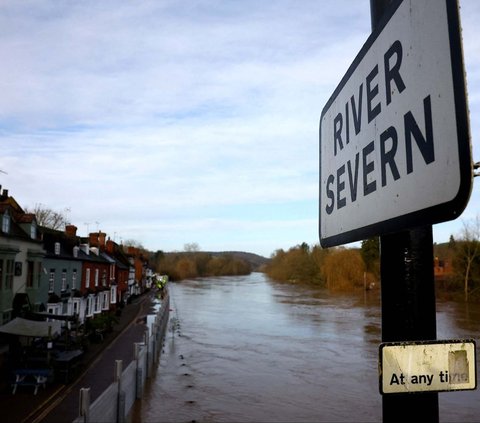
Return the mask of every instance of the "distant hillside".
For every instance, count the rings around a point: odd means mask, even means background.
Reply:
[[[256,254],[252,253],[237,251],[226,251],[222,252],[210,252],[210,254],[214,255],[230,255],[234,257],[245,261],[249,263],[254,271],[259,270],[261,267],[270,262],[270,259]]]
[[[252,271],[257,271],[261,270],[262,266],[270,262],[270,259],[253,253],[238,251],[223,251],[219,252],[205,251],[199,251],[199,253],[203,253],[208,254],[214,257],[217,256],[227,255],[232,256],[237,259],[243,260],[251,265]],[[171,255],[188,254],[192,254],[188,252],[170,252],[165,255],[173,254]]]

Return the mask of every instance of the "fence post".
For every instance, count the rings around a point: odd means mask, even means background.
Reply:
[[[81,388],[79,392],[79,416],[83,418],[83,422],[85,423],[89,423],[90,399],[90,388]]]
[[[157,337],[156,339],[157,331],[157,327],[156,318],[152,323],[151,337],[152,343],[152,357],[151,364],[152,362],[152,367],[153,369],[153,365],[156,361],[155,359],[156,355],[157,345],[156,346]],[[150,370],[150,377],[152,372]]]
[[[146,376],[149,377],[150,373],[150,356],[151,352],[150,347],[150,335],[148,326],[145,330],[144,337],[144,343],[146,347],[147,351],[146,356],[147,357],[146,362],[146,367],[145,372],[146,370]]]
[[[134,358],[136,362],[136,399],[141,399],[143,395],[143,372],[140,361],[140,351],[142,344],[138,342],[134,343]]]
[[[117,384],[117,393],[118,391],[117,400],[117,423],[125,423],[125,393],[122,386],[122,370],[123,364],[122,360],[115,360],[114,376],[114,380]]]
[[[161,348],[162,350],[161,329],[161,313],[163,310],[163,308],[156,314],[155,319],[156,327],[155,325],[156,331],[155,333],[156,345],[155,364],[157,364],[159,359]]]

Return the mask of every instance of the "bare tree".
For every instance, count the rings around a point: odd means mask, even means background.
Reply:
[[[198,243],[194,242],[190,243],[188,243],[184,244],[184,251],[186,252],[195,253],[200,251],[200,247],[199,247]]]
[[[39,203],[32,209],[25,208],[26,213],[33,213],[36,218],[37,224],[51,229],[58,230],[64,229],[66,224],[68,223],[66,217],[62,212],[58,212]]]
[[[123,241],[123,245],[137,248],[141,250],[145,250],[145,249],[142,244],[142,243],[134,239],[127,239]]]
[[[463,222],[463,226],[461,244],[461,259],[465,262],[464,285],[464,291],[465,301],[468,301],[469,289],[469,282],[471,278],[472,267],[475,261],[480,254],[480,220],[478,216],[475,219],[469,222]]]

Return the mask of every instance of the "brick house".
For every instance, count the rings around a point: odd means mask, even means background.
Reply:
[[[82,276],[79,290],[85,301],[85,318],[91,318],[101,313],[110,309],[110,289],[108,277],[110,273],[110,267],[112,263],[100,254],[99,248],[90,246],[89,243],[81,243],[78,250],[82,260]]]
[[[130,269],[130,265],[128,257],[123,253],[123,248],[110,239],[106,241],[105,249],[106,253],[115,260],[115,280],[114,282],[116,285],[117,304],[123,304],[126,302],[128,295],[128,285]]]
[[[107,239],[106,233],[100,232],[89,233],[89,244],[93,247],[98,248],[100,255],[106,259],[110,264],[108,276],[108,285],[111,291],[110,303],[116,307],[116,305],[126,302],[128,290],[129,266],[129,262],[128,258],[123,252],[123,248],[110,239]]]
[[[151,269],[149,269],[149,265],[148,260],[145,256],[142,250],[136,247],[130,246],[128,248],[128,256],[130,257],[130,261],[134,268],[134,272],[135,284],[132,288],[132,294],[138,295],[142,293],[147,289],[151,287],[152,273]]]

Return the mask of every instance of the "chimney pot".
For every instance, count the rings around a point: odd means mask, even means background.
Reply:
[[[65,234],[70,237],[75,237],[76,235],[77,227],[74,225],[66,225],[65,228]]]

